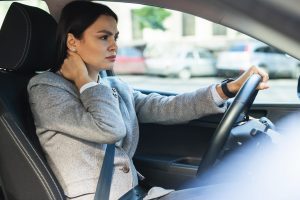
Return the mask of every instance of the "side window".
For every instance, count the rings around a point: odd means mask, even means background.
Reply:
[[[212,55],[208,52],[202,51],[200,51],[198,52],[199,58],[212,58]]]
[[[195,16],[187,14],[183,14],[182,17],[182,36],[191,36],[195,35]]]
[[[268,50],[267,47],[259,47],[255,49],[254,52],[264,53],[269,51]]]
[[[228,50],[228,51],[237,52],[242,52],[248,50],[248,48],[246,44],[232,44],[232,46],[231,44]]]
[[[191,59],[195,58],[194,57],[193,52],[189,52],[186,54],[186,58]]]
[[[291,90],[285,90],[282,88],[295,88],[297,84],[297,77],[299,76],[300,68],[299,61],[287,56],[282,62],[278,63],[271,56],[282,52],[250,37],[234,30],[192,15],[175,11],[155,7],[124,3],[108,2],[100,1],[111,7],[114,10],[123,12],[117,12],[119,17],[118,28],[120,32],[119,43],[120,49],[119,56],[123,57],[114,66],[115,74],[135,88],[141,89],[179,93],[187,92],[195,90],[202,86],[221,82],[223,80],[228,77],[236,77],[252,65],[261,66],[262,62],[270,74],[270,85],[281,85],[281,87],[271,87],[268,91],[259,92],[255,102],[298,102],[297,95]],[[205,59],[205,62],[190,62],[190,60],[198,58]],[[129,59],[136,49],[140,53],[133,59]],[[124,44],[130,47],[127,53],[122,53]],[[201,50],[193,50],[196,48],[201,48]],[[257,56],[255,53],[261,53]]]
[[[226,35],[227,33],[227,28],[221,25],[217,24],[213,24],[212,27],[213,36],[214,35],[216,36],[221,35]]]
[[[285,54],[285,52],[281,51],[278,49],[273,47],[267,46],[265,47],[259,47],[254,50],[254,52],[267,53],[283,54]]]
[[[265,53],[274,53],[274,52],[271,47],[265,47],[264,52]]]
[[[121,47],[118,49],[118,53],[116,53],[120,56],[136,57],[142,57],[142,54],[138,49],[130,47]]]
[[[272,48],[272,52],[278,54],[284,54],[286,53],[278,49],[274,48]]]

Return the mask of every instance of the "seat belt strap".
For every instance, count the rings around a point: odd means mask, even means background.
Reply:
[[[113,167],[115,152],[115,144],[107,144],[102,166],[99,177],[97,185],[96,192],[94,198],[94,200],[107,200],[109,199],[111,184],[113,172],[114,165]]]

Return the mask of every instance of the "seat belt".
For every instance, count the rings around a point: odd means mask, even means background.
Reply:
[[[98,181],[96,190],[94,198],[94,200],[107,200],[109,199],[111,184],[113,172],[114,165],[113,167],[115,152],[115,144],[107,144],[102,166]]]
[[[105,154],[104,156],[103,163],[98,181],[96,191],[94,198],[94,200],[109,200],[110,191],[113,172],[113,168],[114,168],[113,164],[114,162],[115,148],[115,144],[108,144],[106,148]],[[142,185],[137,185],[121,197],[120,196],[120,200],[139,200],[143,199],[144,196],[146,196],[148,189],[141,186]]]

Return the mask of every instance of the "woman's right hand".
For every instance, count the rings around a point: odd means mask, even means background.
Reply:
[[[74,82],[78,89],[79,90],[85,84],[92,81],[88,73],[88,71],[85,64],[80,56],[76,53],[68,50],[68,55],[65,59],[59,71],[63,77],[73,82]]]

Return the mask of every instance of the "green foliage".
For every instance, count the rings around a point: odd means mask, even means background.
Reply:
[[[168,11],[162,8],[150,7],[151,6],[146,6],[139,9],[135,9],[133,10],[133,14],[136,18],[142,30],[145,28],[157,29],[165,31],[166,29],[163,24],[163,21],[172,14]]]

